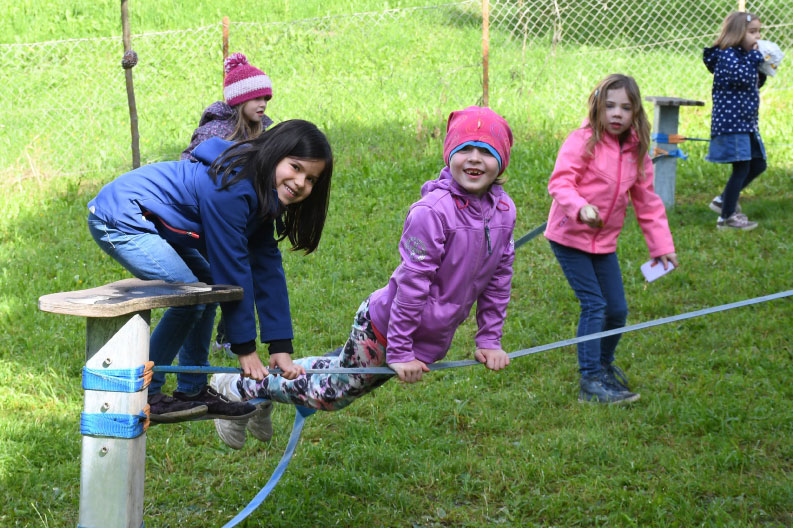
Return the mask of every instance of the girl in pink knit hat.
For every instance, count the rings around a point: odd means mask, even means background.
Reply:
[[[513,233],[516,216],[515,204],[503,189],[513,138],[507,121],[488,108],[472,106],[450,114],[443,152],[445,166],[438,177],[428,181],[422,186],[420,199],[411,206],[405,221],[399,247],[401,262],[385,287],[373,293],[358,307],[347,342],[330,356],[298,358],[295,363],[307,369],[351,368],[389,366],[402,382],[419,382],[430,364],[446,357],[457,328],[466,320],[475,302],[478,331],[474,339],[473,356],[490,370],[501,370],[509,364],[509,357],[501,346],[502,329],[510,296],[514,252]],[[292,380],[270,375],[259,381],[233,374],[215,374],[210,383],[217,391],[235,402],[257,398],[329,411],[339,410],[388,381],[393,375],[381,374],[303,374]],[[243,448],[246,437],[246,420],[215,420],[216,429],[223,442],[235,449]],[[259,440],[268,440],[273,430],[268,422],[266,431],[261,427],[247,429]]]
[[[191,142],[181,155],[181,159],[194,159],[190,153],[199,144],[212,136],[234,141],[254,138],[274,122],[264,113],[268,102],[272,97],[272,84],[270,78],[265,73],[251,65],[243,53],[234,53],[224,60],[224,101],[218,101],[206,108],[201,117],[200,121],[191,138]]]
[[[238,141],[257,138],[273,121],[265,113],[267,103],[272,97],[272,84],[270,78],[262,71],[249,64],[246,56],[240,53],[234,53],[225,59],[224,64],[225,75],[224,80],[224,101],[218,101],[209,106],[203,113],[198,126],[193,133],[190,144],[181,154],[181,160],[188,159],[195,161],[192,152],[200,143],[212,137],[233,141]],[[224,321],[221,317],[217,327],[217,336],[212,348],[224,350],[229,357],[235,357],[226,338]]]

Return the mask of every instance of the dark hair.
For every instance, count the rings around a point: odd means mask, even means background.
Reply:
[[[588,126],[594,131],[587,143],[586,150],[589,155],[593,154],[595,144],[600,141],[606,132],[600,118],[605,109],[608,90],[624,88],[632,108],[632,118],[631,126],[636,132],[639,142],[637,157],[637,171],[640,179],[644,178],[644,157],[648,153],[650,142],[650,125],[643,107],[639,87],[633,77],[621,74],[611,74],[601,81],[588,98]]]
[[[327,214],[333,167],[333,157],[330,145],[325,135],[312,123],[302,120],[288,120],[274,126],[255,138],[233,144],[213,162],[208,173],[216,183],[217,177],[221,178],[221,191],[240,181],[250,179],[256,191],[260,208],[259,213],[263,220],[275,220],[283,213],[284,230],[278,232],[278,242],[288,237],[293,250],[304,250],[307,255],[315,250],[319,243]],[[276,165],[287,156],[304,160],[320,160],[326,163],[309,196],[305,200],[283,207],[274,191]]]

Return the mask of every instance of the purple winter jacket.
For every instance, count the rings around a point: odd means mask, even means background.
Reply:
[[[234,132],[236,125],[236,108],[229,106],[225,101],[217,101],[205,109],[201,116],[198,128],[196,128],[191,138],[191,141],[187,148],[183,151],[180,157],[181,160],[190,159],[188,160],[197,161],[191,154],[194,148],[199,144],[212,137],[218,137],[222,139],[226,139]],[[262,118],[263,130],[269,127],[273,122],[266,114]]]
[[[399,246],[402,261],[390,278],[388,285],[370,295],[369,310],[373,324],[387,339],[387,362],[406,362],[417,359],[429,364],[444,358],[451,344],[455,331],[469,315],[473,304],[477,303],[476,315],[478,326],[475,342],[478,348],[500,348],[503,324],[510,295],[514,249],[513,233],[516,217],[515,204],[500,185],[494,185],[482,198],[469,194],[457,185],[446,166],[437,179],[426,182],[421,189],[422,198],[411,206],[405,222]]]

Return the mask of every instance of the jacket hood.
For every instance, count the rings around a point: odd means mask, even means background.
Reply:
[[[192,156],[198,161],[207,165],[211,165],[221,154],[233,144],[233,142],[221,139],[217,137],[212,137],[201,143],[192,151]]]
[[[224,101],[217,101],[206,108],[200,119],[199,127],[213,121],[223,121],[232,119],[235,117],[236,111]]]

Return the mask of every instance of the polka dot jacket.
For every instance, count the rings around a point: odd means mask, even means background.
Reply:
[[[758,68],[764,59],[761,53],[755,49],[747,53],[740,45],[724,49],[714,47],[704,48],[703,60],[708,69],[714,76],[712,91],[713,107],[711,121],[711,137],[735,133],[750,133],[758,130],[759,89],[766,77],[758,73]]]

